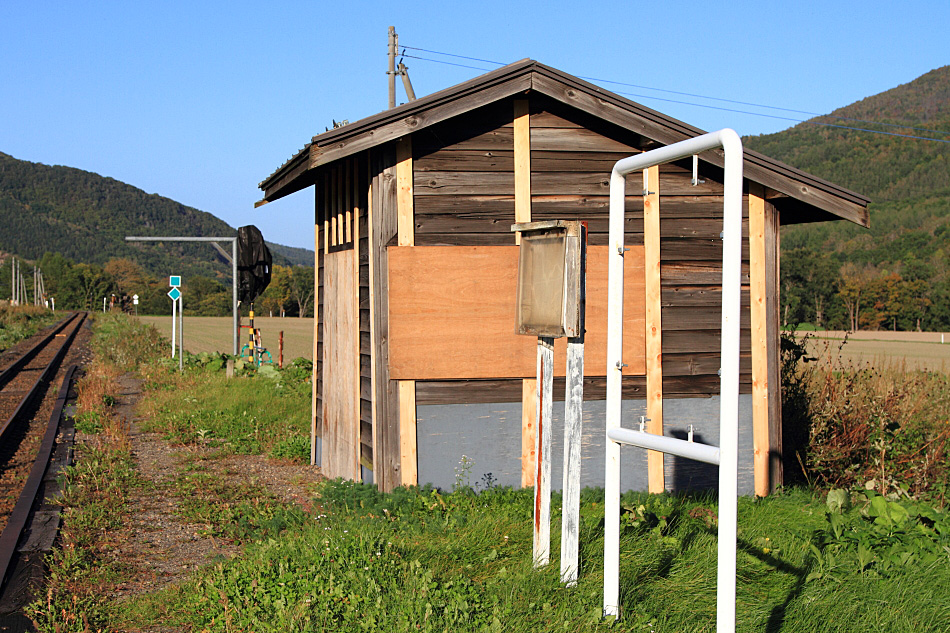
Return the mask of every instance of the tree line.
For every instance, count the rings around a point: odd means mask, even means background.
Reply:
[[[157,277],[146,272],[142,266],[128,258],[114,258],[101,265],[75,262],[58,253],[46,253],[36,262],[20,261],[23,276],[31,276],[33,264],[43,271],[47,298],[54,298],[56,310],[102,310],[104,298],[107,305],[145,315],[163,315],[171,313],[171,300],[167,294],[170,289],[167,277]],[[313,317],[314,271],[313,267],[273,265],[270,285],[254,303],[257,315],[300,317]],[[232,291],[230,277],[224,280],[207,276],[195,275],[182,278],[183,307],[186,316],[226,316],[231,314]],[[11,296],[12,259],[7,257],[0,266],[0,297],[5,299]],[[32,281],[27,278],[28,298],[32,302]],[[134,294],[139,296],[139,306],[131,305]],[[242,306],[242,311],[246,314],[249,306]]]
[[[842,262],[832,254],[817,252],[808,247],[782,252],[780,299],[783,324],[793,326],[809,324],[821,329],[865,330],[936,331],[950,329],[950,281],[944,275],[934,275],[930,268],[913,259],[898,266],[886,266],[850,261]]]

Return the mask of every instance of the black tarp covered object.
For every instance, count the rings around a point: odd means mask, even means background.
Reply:
[[[271,279],[272,256],[264,241],[263,237],[259,229],[254,224],[238,228],[238,279],[239,291],[238,298],[241,303],[250,303],[265,290]]]

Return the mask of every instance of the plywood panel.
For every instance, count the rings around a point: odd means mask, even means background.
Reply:
[[[389,289],[390,371],[392,379],[423,380],[498,378],[534,378],[536,371],[536,338],[514,334],[518,246],[417,246],[389,248]],[[607,246],[591,246],[589,250],[587,287],[588,291],[585,376],[604,376],[606,371]],[[624,304],[624,361],[629,367],[624,373],[643,375],[645,371],[644,348],[644,280],[642,247],[631,247],[625,257]],[[555,353],[555,376],[563,376],[565,371],[566,341],[558,338]]]
[[[359,399],[353,396],[359,389],[358,318],[355,301],[357,260],[355,249],[329,253],[324,259],[324,308],[325,314],[323,351],[323,427],[322,442],[324,474],[330,478],[339,477],[355,480],[359,478],[359,438],[360,434]]]

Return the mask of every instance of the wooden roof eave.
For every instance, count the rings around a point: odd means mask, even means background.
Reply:
[[[387,142],[396,140],[415,131],[476,109],[512,95],[524,92],[530,89],[530,76],[524,75],[510,78],[474,92],[466,99],[457,98],[410,113],[357,134],[351,134],[338,140],[318,137],[314,138],[314,145],[319,147],[319,153],[311,152],[312,160],[310,167],[315,168]]]
[[[534,90],[600,118],[658,141],[666,145],[704,134],[704,130],[689,125],[614,94],[550,68],[544,67],[551,74],[558,77],[547,77],[537,74],[532,84]],[[869,227],[868,198],[753,151],[744,149],[744,176],[774,190],[826,211],[834,216],[845,219],[865,227]],[[720,167],[724,167],[724,155],[720,149],[701,154],[703,159]]]
[[[646,107],[573,76],[531,60],[522,60],[458,85],[314,137],[312,141],[259,186],[266,192],[262,203],[278,199],[312,184],[312,177],[305,176],[307,171],[404,136],[415,131],[513,95],[533,90],[599,118],[666,145],[703,134],[705,131]],[[868,227],[867,198],[753,151],[744,150],[744,175],[774,191],[813,206],[836,217]],[[721,149],[702,153],[701,159],[722,168],[724,158]]]

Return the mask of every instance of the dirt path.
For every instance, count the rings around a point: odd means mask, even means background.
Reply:
[[[208,526],[183,519],[181,501],[172,484],[181,471],[198,461],[218,476],[227,478],[230,484],[261,484],[277,499],[290,503],[304,502],[310,496],[309,487],[322,478],[318,468],[256,456],[230,456],[217,458],[210,449],[170,446],[160,434],[144,431],[135,408],[142,396],[142,380],[128,375],[120,377],[116,413],[126,424],[137,471],[144,482],[130,501],[131,511],[126,537],[119,540],[118,549],[112,553],[127,571],[124,581],[117,585],[112,595],[118,600],[155,591],[186,581],[195,570],[207,564],[236,556],[241,551],[239,546],[227,540],[209,536]],[[170,630],[159,625],[142,627],[143,630],[164,632]],[[92,438],[79,434],[76,445]]]

